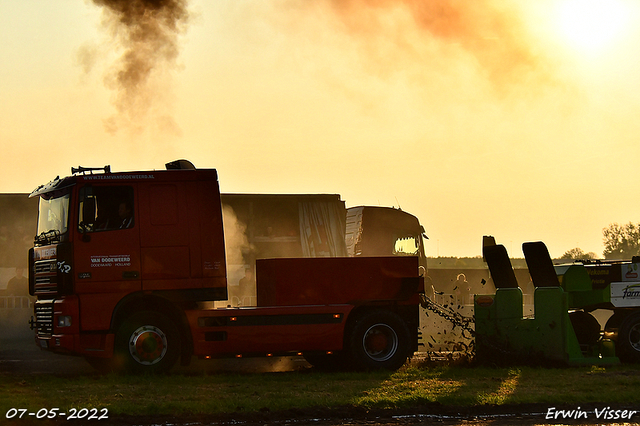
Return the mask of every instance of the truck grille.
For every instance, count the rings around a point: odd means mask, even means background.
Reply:
[[[38,336],[44,335],[49,336],[52,334],[53,328],[54,306],[53,301],[44,302],[36,302],[34,310],[36,319],[36,329]]]
[[[34,269],[34,294],[38,294],[55,293],[57,289],[57,274],[56,259],[50,259],[35,262]]]

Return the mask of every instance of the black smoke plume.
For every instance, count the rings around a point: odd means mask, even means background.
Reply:
[[[189,16],[186,0],[93,0],[93,3],[103,8],[105,23],[123,52],[106,79],[109,88],[116,91],[115,105],[120,117],[111,119],[108,125],[110,131],[115,132],[121,120],[125,120],[130,124],[138,124],[151,110],[157,110],[158,90],[152,83],[152,78],[167,79],[164,73],[176,67],[176,61],[179,54],[179,36],[184,33]]]

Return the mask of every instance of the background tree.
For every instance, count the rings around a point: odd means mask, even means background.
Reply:
[[[606,259],[630,259],[640,253],[640,224],[635,224],[630,222],[628,224],[622,225],[614,223],[603,229],[603,233],[604,249],[603,254]]]
[[[586,253],[582,249],[578,248],[574,248],[565,252],[559,259],[578,260],[596,259],[597,257],[596,253],[592,252]]]

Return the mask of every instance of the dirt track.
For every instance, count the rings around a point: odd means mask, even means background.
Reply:
[[[553,424],[544,418],[548,408],[544,405],[520,405],[493,407],[460,408],[443,406],[439,404],[431,404],[412,409],[398,410],[367,410],[350,407],[331,409],[294,409],[283,412],[272,412],[263,409],[260,413],[178,417],[162,416],[113,416],[107,421],[100,421],[99,425],[188,425],[192,426],[207,425],[243,425],[247,426],[268,425],[313,425],[322,426],[345,425],[408,425],[423,424],[446,425],[524,425]],[[0,375],[52,374],[69,376],[98,374],[80,358],[57,355],[38,349],[29,335],[0,340]],[[256,373],[264,371],[283,371],[309,367],[302,359],[296,358],[278,359],[251,359],[215,361],[197,361],[190,367],[177,367],[175,372],[193,372],[238,371]],[[591,410],[588,419],[556,424],[605,424],[596,420],[592,407],[582,407],[586,411]],[[53,424],[45,421],[14,421],[10,424],[24,426],[30,424],[44,425]]]

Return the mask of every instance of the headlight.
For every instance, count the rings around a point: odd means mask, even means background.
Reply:
[[[57,325],[59,327],[70,327],[72,323],[72,321],[71,316],[66,316],[60,315],[62,316],[58,316],[58,320]]]

